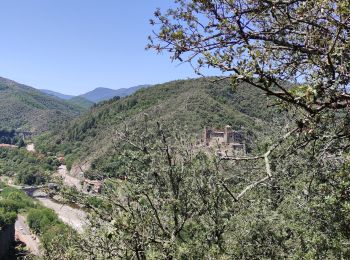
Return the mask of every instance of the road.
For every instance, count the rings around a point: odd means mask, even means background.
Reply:
[[[18,215],[18,217],[15,223],[15,233],[16,239],[24,243],[29,251],[34,255],[39,256],[40,252],[39,248],[40,244],[39,240],[35,235],[31,234],[30,230],[26,222],[25,223],[25,219],[22,215]]]

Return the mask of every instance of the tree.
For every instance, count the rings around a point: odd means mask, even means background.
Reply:
[[[231,187],[231,183],[224,184],[225,172],[219,170],[216,158],[212,158],[200,150],[196,150],[189,146],[189,141],[174,133],[169,133],[159,126],[147,125],[138,131],[118,132],[118,144],[117,149],[119,156],[120,167],[117,171],[125,176],[121,181],[113,178],[105,182],[105,195],[100,202],[89,204],[95,211],[96,218],[91,221],[92,225],[89,236],[81,242],[81,248],[84,252],[97,258],[164,259],[192,259],[210,257],[215,258],[226,253],[230,248],[227,237],[230,231],[228,221],[234,217],[233,197],[227,190]]]
[[[300,129],[309,131],[316,128],[321,124],[337,124],[338,129],[337,136],[342,137],[348,133],[348,105],[350,98],[348,91],[350,79],[350,50],[349,46],[350,18],[350,2],[344,1],[278,0],[176,0],[176,6],[163,13],[157,9],[151,22],[156,28],[147,47],[159,51],[169,51],[173,60],[190,62],[199,74],[204,67],[212,67],[220,70],[235,83],[243,81],[263,90],[267,95],[277,98],[279,104],[292,105],[301,109],[298,113],[303,115],[297,119]],[[341,113],[341,117],[337,122],[329,119]]]
[[[349,148],[349,118],[350,48],[350,1],[270,0],[176,0],[174,7],[164,12],[157,10],[151,22],[155,29],[147,48],[171,53],[171,59],[190,63],[198,74],[203,75],[203,70],[207,67],[218,69],[223,73],[223,78],[231,78],[233,85],[245,82],[265,92],[272,101],[272,105],[287,111],[295,123],[286,122],[292,130],[288,131],[294,138],[283,138],[266,150],[260,156],[247,158],[233,158],[237,160],[251,160],[264,158],[271,162],[266,163],[267,174],[272,170],[275,174],[267,176],[247,187],[270,186],[271,195],[265,194],[265,199],[273,201],[265,215],[260,216],[264,224],[259,223],[255,214],[248,214],[251,222],[255,225],[246,226],[240,237],[248,243],[236,247],[240,257],[257,258],[262,257],[273,258],[290,256],[304,258],[345,258],[349,256],[347,246],[350,236],[347,217],[349,200],[347,184],[350,175],[346,174]],[[259,200],[258,208],[263,209],[265,204],[264,200]],[[255,245],[254,249],[256,253],[251,255],[250,243]],[[260,245],[264,247],[266,255],[259,251]],[[255,189],[248,197],[258,194]],[[239,235],[239,227],[234,235]]]
[[[350,41],[349,37],[350,27],[350,3],[345,1],[271,0],[175,0],[176,6],[163,13],[158,9],[150,23],[156,28],[153,36],[149,36],[150,44],[146,47],[160,51],[170,51],[172,59],[191,63],[197,73],[201,74],[202,68],[209,67],[219,69],[224,74],[223,78],[230,78],[234,85],[245,82],[265,92],[272,100],[272,105],[287,111],[296,124],[287,123],[289,131],[285,136],[293,136],[295,141],[290,145],[297,149],[304,148],[308,145],[319,146],[316,150],[322,153],[342,154],[347,152],[350,145],[348,141],[350,130],[349,95],[348,91],[350,80]],[[276,146],[272,145],[266,152],[252,159],[268,159]],[[267,172],[265,180],[272,176]],[[285,142],[284,137],[276,143]],[[269,171],[268,160],[265,168]]]
[[[337,172],[344,162],[326,153],[320,158],[313,157],[314,150],[322,150],[323,146],[317,146],[312,149],[299,149],[296,154],[285,156],[285,149],[294,142],[287,138],[287,144],[276,146],[271,161],[271,170],[275,174],[263,182],[255,181],[264,178],[264,160],[221,160],[198,147],[191,145],[195,140],[185,138],[175,129],[171,130],[145,123],[143,129],[117,131],[116,145],[117,159],[119,166],[116,170],[120,178],[113,177],[106,180],[103,194],[83,202],[92,213],[88,230],[80,237],[73,241],[73,248],[79,248],[78,253],[98,259],[233,259],[267,259],[290,258],[328,259],[347,258],[350,252],[345,246],[350,240],[348,222],[349,204],[348,192],[349,176],[345,167],[342,172]]]

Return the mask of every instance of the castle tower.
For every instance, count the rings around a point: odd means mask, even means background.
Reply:
[[[231,126],[227,125],[226,127],[225,125],[224,132],[224,142],[227,146],[230,142],[231,134],[232,134],[232,130]]]

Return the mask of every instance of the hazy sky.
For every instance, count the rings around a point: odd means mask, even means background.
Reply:
[[[182,79],[196,76],[188,64],[180,66],[176,63],[172,63],[167,55],[157,55],[154,51],[144,51],[147,41],[147,37],[153,28],[148,24],[156,7],[165,8],[172,4],[172,0],[0,0],[0,75],[37,88],[45,88],[69,94],[79,94],[98,87],[118,88],[135,86],[141,84],[151,84],[160,83],[175,79]]]

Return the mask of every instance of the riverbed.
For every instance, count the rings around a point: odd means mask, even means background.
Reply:
[[[84,229],[88,222],[87,219],[87,213],[83,210],[59,203],[49,198],[41,197],[33,197],[37,200],[44,206],[51,209],[55,211],[59,218],[65,223],[74,229],[79,233],[83,233]]]

